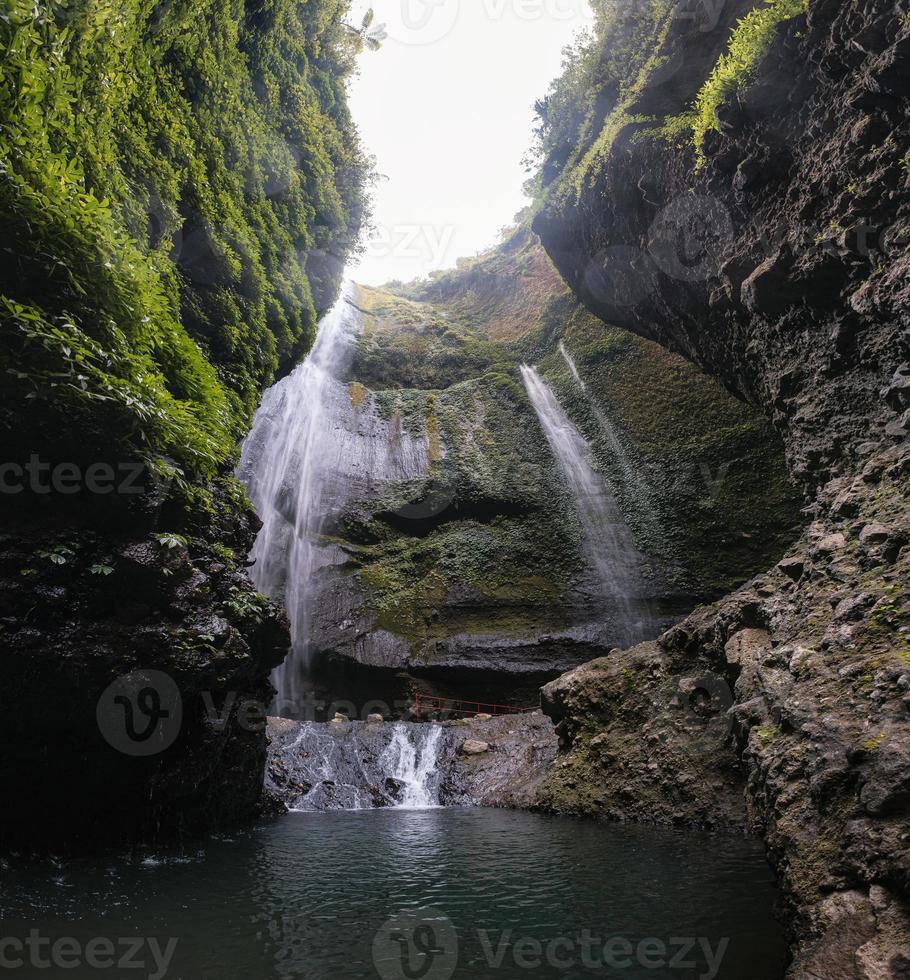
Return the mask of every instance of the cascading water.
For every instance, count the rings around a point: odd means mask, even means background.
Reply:
[[[639,470],[633,466],[609,418],[596,402],[588,396],[588,406],[597,420],[612,455],[622,471],[625,486],[630,489],[638,505],[637,510],[644,520],[653,523],[653,516],[656,512],[651,500],[650,490],[641,477]],[[584,393],[588,395],[588,388],[580,373],[574,360],[565,346],[564,342],[560,341],[558,347],[559,352],[574,379]]]
[[[273,676],[279,699],[278,713],[302,699],[307,659],[312,580],[319,567],[333,562],[332,552],[318,541],[330,505],[326,498],[335,472],[339,445],[332,410],[339,397],[346,397],[338,378],[347,357],[357,325],[355,309],[343,298],[322,321],[313,348],[302,365],[266,393],[242,448],[239,476],[245,483],[251,500],[263,523],[252,552],[251,578],[259,590],[275,600],[283,599],[292,627],[292,654]]]
[[[403,429],[399,420],[382,412],[374,394],[363,388],[351,389],[345,378],[364,316],[350,299],[355,287],[347,286],[343,298],[321,322],[315,343],[307,359],[289,376],[267,391],[243,447],[238,472],[263,523],[252,553],[251,577],[259,590],[284,606],[291,622],[292,652],[272,678],[279,694],[274,713],[303,719],[308,715],[308,675],[313,648],[315,620],[320,608],[334,624],[343,620],[336,596],[319,596],[320,570],[345,561],[341,550],[325,540],[325,532],[351,499],[366,499],[385,484],[409,481],[426,472],[429,465],[429,437]]]
[[[453,739],[446,740],[440,725],[411,723],[377,724],[355,722],[328,724],[306,722],[297,724],[284,720],[270,722],[270,749],[266,785],[294,811],[385,808],[422,809],[440,807],[444,770],[451,770],[454,754]]]
[[[583,391],[587,391],[587,386],[581,377],[574,360],[567,350],[563,341],[559,341],[558,350],[573,377]]]
[[[406,808],[426,808],[438,805],[438,781],[433,778],[437,772],[439,743],[442,729],[435,725],[430,726],[421,746],[411,738],[413,727],[400,723],[395,725],[391,742],[379,762],[405,789],[399,806]]]
[[[640,570],[645,560],[635,546],[630,529],[624,520],[614,497],[597,471],[589,445],[565,412],[552,390],[532,366],[521,365],[522,379],[545,436],[558,462],[573,495],[584,535],[585,546],[602,587],[604,598],[614,610],[616,641],[629,646],[647,637],[652,627],[652,619],[643,597],[644,585]]]

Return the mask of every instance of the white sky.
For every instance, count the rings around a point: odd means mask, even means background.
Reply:
[[[544,95],[551,80],[560,73],[563,47],[592,20],[588,0],[374,0],[377,24],[384,23],[389,34],[380,51],[361,54],[359,75],[351,81],[350,104],[367,151],[375,156],[381,179],[374,191],[376,231],[363,259],[349,273],[355,281],[376,285],[393,279],[410,280],[495,244],[499,232],[527,202],[521,189],[526,177],[520,161],[531,144],[534,100]],[[350,19],[354,24],[371,4],[356,0]]]

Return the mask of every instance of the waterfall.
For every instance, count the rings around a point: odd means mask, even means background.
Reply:
[[[558,345],[558,350],[573,377],[583,391],[587,390],[586,385],[580,375],[574,360],[567,350],[562,339]]]
[[[394,724],[293,722],[273,719],[269,724],[270,744],[266,786],[294,811],[385,808],[422,809],[440,807],[444,772],[451,772],[454,751],[451,738],[447,746],[441,725],[398,722]]]
[[[347,391],[337,378],[346,361],[357,325],[355,309],[343,298],[321,322],[315,343],[308,357],[291,375],[266,392],[242,451],[239,474],[263,523],[250,557],[254,562],[249,573],[258,589],[275,600],[283,600],[291,623],[293,652],[273,677],[281,705],[297,703],[302,697],[302,686],[307,660],[310,615],[312,610],[310,583],[319,567],[333,562],[331,550],[321,545],[319,538],[329,506],[326,496],[331,487],[338,450],[333,406]]]
[[[272,678],[279,694],[274,713],[304,718],[317,613],[321,610],[334,626],[346,618],[338,613],[338,596],[319,595],[320,572],[345,560],[342,551],[325,538],[331,522],[351,499],[367,499],[386,484],[407,481],[426,472],[429,465],[429,436],[403,430],[399,419],[382,413],[374,393],[364,388],[351,389],[345,379],[364,316],[349,300],[354,287],[349,286],[332,311],[321,321],[315,343],[304,363],[266,392],[242,449],[238,473],[263,524],[251,554],[251,577],[259,591],[285,606],[291,624],[292,648],[289,656]]]
[[[429,731],[420,744],[411,737],[414,733],[414,726],[397,723],[394,727],[392,740],[379,761],[393,778],[405,787],[399,807],[413,809],[426,808],[438,805],[438,786],[433,778],[437,773],[439,742],[443,730],[437,725],[428,726]]]
[[[596,402],[589,395],[587,386],[580,374],[574,360],[566,348],[564,342],[560,341],[557,348],[572,376],[581,389],[588,397],[588,404],[600,427],[612,455],[622,471],[624,484],[632,493],[637,504],[637,513],[653,527],[656,509],[652,501],[650,489],[642,477],[639,469],[633,465],[617,435],[611,420]]]
[[[623,518],[615,498],[598,472],[589,445],[570,419],[553,392],[532,366],[521,365],[521,374],[528,395],[546,437],[574,498],[583,533],[586,550],[601,585],[603,597],[612,608],[615,621],[616,642],[631,645],[647,637],[651,629],[651,617],[644,599],[644,584],[640,570],[645,560],[635,546],[630,529]]]

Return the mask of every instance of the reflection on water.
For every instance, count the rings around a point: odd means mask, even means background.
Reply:
[[[164,951],[170,939],[178,940],[165,976],[185,980],[262,980],[266,978],[501,978],[565,977],[690,978],[716,976],[726,980],[774,980],[782,975],[786,958],[781,932],[771,915],[776,890],[758,844],[736,837],[617,826],[509,811],[438,809],[293,814],[231,839],[210,840],[186,852],[22,866],[15,859],[5,864],[0,902],[4,936],[26,936],[33,927],[53,939],[71,936],[83,951],[91,938],[156,937]],[[154,976],[154,963],[148,953],[149,970],[106,971],[106,975]],[[58,974],[26,965],[15,975],[48,977]],[[59,974],[79,977],[103,974],[86,968]]]

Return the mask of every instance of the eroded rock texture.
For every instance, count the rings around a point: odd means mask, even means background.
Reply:
[[[764,833],[789,897],[795,940],[792,977],[905,977],[910,969],[906,905],[910,894],[910,577],[908,330],[910,326],[910,195],[908,93],[910,89],[910,24],[891,3],[820,1],[781,26],[749,84],[718,111],[719,129],[707,132],[700,166],[689,140],[655,136],[654,121],[625,124],[581,181],[554,194],[535,226],[554,262],[587,306],[601,317],[682,353],[771,417],[785,443],[790,469],[807,490],[809,525],[783,562],[725,599],[697,611],[655,643],[597,661],[549,685],[544,696],[568,750],[554,769],[543,797],[554,808],[665,820],[739,822],[743,798],[750,825]],[[681,112],[710,73],[717,51],[696,24],[679,21],[667,34],[662,52],[686,68],[668,85],[659,77],[643,85],[628,115]],[[737,765],[747,781],[742,797]]]
[[[617,618],[629,603],[650,625],[638,635],[655,636],[701,601],[714,598],[782,554],[798,520],[798,498],[785,471],[780,445],[763,419],[678,357],[585,313],[562,284],[534,235],[521,226],[499,248],[427,284],[355,291],[361,326],[331,412],[338,439],[350,447],[332,484],[335,509],[324,530],[333,556],[314,578],[312,659],[320,682],[331,699],[406,701],[413,690],[526,707],[536,702],[540,685],[618,644]],[[577,505],[520,380],[520,364],[533,362],[587,445],[593,462],[643,557],[635,593],[616,600],[591,563]],[[387,458],[408,462],[394,470],[380,464]]]
[[[273,695],[268,673],[284,658],[290,640],[284,614],[253,590],[242,564],[259,523],[254,514],[237,505],[239,486],[218,480],[211,487],[209,515],[191,520],[167,503],[164,510],[135,508],[130,520],[98,530],[100,514],[85,527],[68,521],[61,529],[24,517],[17,528],[0,536],[0,627],[3,683],[0,692],[0,777],[5,788],[0,820],[0,846],[81,847],[195,834],[242,823],[258,812],[266,751],[265,710]],[[108,687],[137,670],[150,683],[111,692]],[[142,741],[148,725],[159,742]],[[132,699],[132,709],[113,700],[118,696]],[[107,690],[106,712],[99,715],[99,703]],[[158,722],[157,711],[171,711],[171,718]],[[136,739],[126,731],[129,710]],[[151,491],[137,499],[151,505]]]

